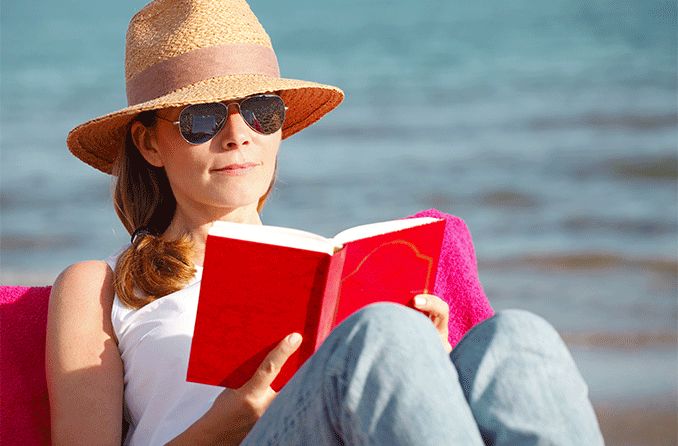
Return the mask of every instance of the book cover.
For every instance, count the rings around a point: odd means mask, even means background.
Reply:
[[[444,228],[444,220],[426,219],[418,222],[411,218],[409,226],[391,230],[388,226],[371,225],[377,233],[349,230],[327,239],[300,231],[265,233],[267,227],[250,228],[253,232],[245,236],[216,231],[208,236],[196,321],[188,368],[187,381],[237,388],[247,382],[268,353],[288,334],[295,331],[302,334],[303,342],[297,351],[290,357],[271,386],[278,391],[317,349],[335,326],[359,309],[374,302],[389,301],[408,305],[416,294],[432,291]],[[224,225],[230,229],[242,229]]]

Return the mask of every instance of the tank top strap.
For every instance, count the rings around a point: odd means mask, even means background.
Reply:
[[[133,328],[142,320],[144,316],[136,317],[137,309],[129,307],[120,300],[116,292],[112,303],[111,316],[111,320],[115,335],[120,342],[127,331]],[[113,272],[115,270],[118,259],[123,252],[131,245],[127,244],[113,254],[106,258],[104,260]],[[202,276],[202,266],[195,265],[196,271],[196,275],[187,283],[187,287],[193,285],[200,281]],[[149,309],[171,304],[167,298],[163,297],[161,302],[155,303],[147,308],[141,313],[147,314]],[[197,288],[195,292],[197,297]]]
[[[117,261],[120,256],[130,245],[131,244],[127,244],[119,249],[114,253],[106,258],[104,260],[111,269],[114,272],[117,264]]]
[[[112,305],[111,314],[111,320],[116,338],[120,341],[123,328],[123,322],[126,316],[133,310],[122,303],[118,297],[117,293],[115,293]],[[131,245],[127,244],[105,259],[104,260],[114,273],[115,271],[118,259],[123,252]]]

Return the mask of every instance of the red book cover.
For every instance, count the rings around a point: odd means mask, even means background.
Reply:
[[[271,227],[218,222],[208,236],[197,314],[188,367],[187,381],[237,388],[247,382],[268,353],[289,333],[298,332],[304,337],[301,346],[287,361],[272,385],[273,390],[279,390],[317,349],[335,326],[352,313],[373,302],[390,301],[408,305],[415,294],[432,291],[445,221],[433,219],[407,219],[349,229],[331,239],[300,231]]]
[[[408,305],[417,294],[433,292],[444,225],[439,222],[423,228],[417,227],[347,243],[345,247],[346,257],[341,278],[339,305],[332,328],[340,323],[351,314],[370,303],[387,301]]]

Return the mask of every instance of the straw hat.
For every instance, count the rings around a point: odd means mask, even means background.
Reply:
[[[288,108],[282,132],[283,139],[312,124],[340,104],[344,96],[340,88],[307,81],[281,78],[276,57],[269,37],[245,0],[153,0],[131,19],[127,33],[125,66],[128,107],[89,121],[74,128],[67,137],[67,145],[73,154],[86,163],[106,173],[111,173],[112,165],[125,139],[131,121],[139,112],[196,103],[217,102],[240,98],[253,94],[279,91]]]

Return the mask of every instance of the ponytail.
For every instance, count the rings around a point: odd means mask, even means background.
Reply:
[[[183,288],[194,275],[196,271],[191,259],[193,244],[188,236],[183,236],[173,241],[165,241],[157,235],[146,233],[137,237],[129,248],[119,256],[115,272],[115,289],[120,300],[130,307],[139,308],[159,298]]]

